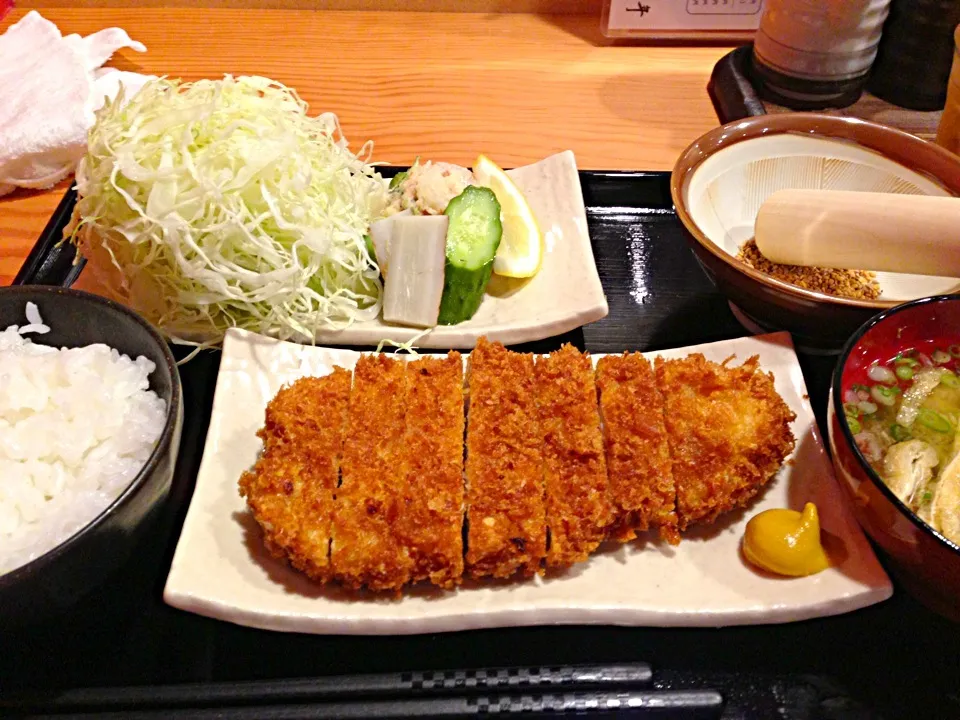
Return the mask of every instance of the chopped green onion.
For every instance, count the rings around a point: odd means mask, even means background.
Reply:
[[[845,403],[843,406],[844,412],[847,416],[855,418],[859,416],[860,409],[857,403]]]
[[[877,412],[878,407],[875,403],[867,401],[862,401],[857,404],[857,406],[860,412],[867,415],[873,414]]]
[[[902,380],[908,380],[912,378],[914,373],[912,367],[905,365],[898,365],[895,370],[895,373],[898,378]]]
[[[910,357],[906,357],[899,353],[894,359],[894,365],[902,365],[915,366],[919,364],[918,361]]]
[[[854,384],[851,388],[852,391],[857,392],[863,391],[869,393],[870,388],[866,385],[860,384]]]
[[[932,355],[932,358],[935,363],[940,364],[945,364],[950,362],[951,358],[950,354],[942,350],[937,349]]]
[[[945,433],[951,431],[951,426],[948,420],[938,413],[928,408],[921,408],[918,415],[917,420],[926,427],[936,432]]]
[[[929,502],[932,498],[932,493],[929,491],[925,491],[922,496],[922,502]]]
[[[389,184],[389,189],[392,190],[398,188],[404,181],[408,175],[408,171],[401,171],[394,176],[391,180]]]
[[[945,371],[940,378],[940,383],[949,388],[960,388],[960,379],[957,375],[950,371]]]
[[[871,388],[871,397],[878,403],[885,406],[890,407],[894,405],[896,400],[896,395],[900,392],[899,388],[895,386],[891,387],[887,387],[882,385],[876,385]]]
[[[890,432],[892,436],[898,443],[908,439],[910,436],[909,429],[899,424],[895,423],[890,427]]]
[[[848,416],[846,418],[851,433],[855,435],[861,432],[862,428],[860,422],[855,418]]]

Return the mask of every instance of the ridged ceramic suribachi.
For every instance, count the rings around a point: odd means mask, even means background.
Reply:
[[[765,200],[776,191],[787,189],[836,190],[932,195],[949,195],[943,186],[870,150],[840,140],[789,134],[779,134],[755,139],[725,148],[705,162],[692,176],[688,191],[688,206],[692,218],[714,244],[735,257],[739,247],[753,236],[756,216]],[[960,289],[960,279],[893,273],[877,273],[882,299],[905,300]]]
[[[793,333],[803,348],[836,352],[857,328],[878,311],[915,298],[960,291],[960,279],[885,273],[876,274],[882,293],[877,300],[840,298],[779,281],[737,260],[738,247],[752,237],[756,213],[763,201],[776,190],[794,188],[873,191],[935,195],[960,195],[960,158],[904,132],[857,119],[808,113],[789,113],[761,116],[727,124],[704,135],[686,149],[675,166],[671,184],[672,198],[698,260],[720,289],[750,319],[765,330],[787,330]]]

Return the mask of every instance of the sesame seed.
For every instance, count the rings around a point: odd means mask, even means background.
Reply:
[[[781,281],[806,289],[838,297],[865,300],[873,300],[878,298],[881,292],[874,273],[868,271],[798,266],[773,263],[762,255],[754,239],[751,239],[741,247],[737,256],[739,260],[759,271]]]

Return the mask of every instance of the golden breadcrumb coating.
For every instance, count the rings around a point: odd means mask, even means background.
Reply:
[[[674,475],[676,481],[679,528],[683,530],[696,523],[711,523],[720,515],[747,503],[780,468],[785,458],[793,451],[795,440],[790,427],[795,415],[775,390],[773,375],[759,370],[757,355],[734,367],[709,361],[701,354],[693,354],[678,360],[656,359],[657,383],[664,397],[666,425],[669,433]]]
[[[399,539],[408,549],[413,562],[412,581],[428,580],[439,587],[451,588],[460,583],[463,572],[463,553],[462,530],[464,514],[464,482],[463,475],[464,425],[463,362],[460,353],[452,352],[444,359],[425,357],[407,363],[408,397],[405,410],[405,429],[402,449],[404,457],[403,474],[398,485],[401,494],[400,509],[395,529]]]
[[[631,540],[640,532],[656,526],[663,538],[674,544],[679,542],[675,504],[676,493],[663,416],[663,400],[656,386],[650,362],[638,352],[601,357],[597,367],[597,375],[610,493],[617,517],[610,531],[610,538],[623,542]]]
[[[240,491],[262,529],[265,545],[274,556],[288,559],[292,565],[316,580],[325,581],[329,578],[329,550],[334,493],[337,487],[343,434],[351,383],[351,373],[336,367],[332,374],[319,378],[303,378],[280,390],[267,407],[265,425],[257,434],[264,441],[264,450],[252,471],[244,472],[239,481]]]
[[[623,542],[652,527],[671,543],[679,542],[680,532],[746,504],[774,476],[796,444],[790,427],[795,415],[776,391],[772,374],[761,371],[756,355],[739,366],[710,362],[698,353],[676,360],[657,359],[654,367],[640,352],[602,357],[593,372],[589,356],[568,345],[545,357],[514,353],[482,337],[470,356],[467,393],[460,353],[402,361],[380,354],[362,355],[353,374],[339,367],[326,377],[301,379],[280,390],[266,407],[261,458],[239,479],[239,488],[260,527],[268,550],[319,582],[338,582],[348,588],[400,592],[407,583],[425,581],[453,590],[464,578],[528,576],[585,560],[606,537]]]
[[[468,525],[466,567],[472,577],[492,576],[503,579],[519,571],[528,576],[539,573],[546,549],[546,537],[541,434],[535,397],[534,364],[532,355],[508,352],[500,343],[490,343],[482,337],[471,354],[468,379],[469,399],[466,464]]]
[[[546,559],[547,567],[561,567],[586,560],[604,539],[613,515],[607,488],[607,475],[593,367],[588,355],[582,354],[570,344],[551,354],[537,358],[535,365],[537,401],[544,442],[543,449],[547,525],[550,539]]]
[[[401,481],[407,393],[405,363],[379,354],[361,356],[355,368],[341,468],[341,483],[336,493],[331,548],[331,562],[334,575],[346,588],[399,591],[411,579],[413,563],[406,546],[399,542],[395,530],[401,511],[399,485]]]

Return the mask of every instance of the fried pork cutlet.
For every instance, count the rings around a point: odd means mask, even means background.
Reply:
[[[531,355],[508,352],[500,343],[491,343],[482,338],[471,354],[468,380],[470,400],[468,420],[466,462],[468,529],[466,564],[470,576],[505,578],[519,571],[528,576],[539,573],[546,549],[542,446],[536,401],[533,359]]]
[[[406,546],[400,542],[394,530],[401,511],[399,486],[402,481],[403,446],[407,397],[405,363],[378,354],[361,356],[355,368],[353,386],[350,397],[341,471],[341,483],[336,493],[331,546],[331,562],[334,575],[344,586],[354,589],[366,587],[372,590],[400,590],[411,578],[413,563]]]
[[[543,450],[547,524],[550,539],[546,559],[547,566],[560,567],[586,560],[604,539],[613,515],[607,488],[607,471],[601,431],[593,366],[588,356],[568,344],[552,354],[537,358],[535,365],[536,393],[540,422],[544,440]]]
[[[325,581],[329,578],[329,551],[334,494],[337,485],[344,428],[351,383],[351,373],[336,367],[332,374],[318,378],[304,378],[281,390],[267,406],[265,426],[257,433],[264,443],[264,450],[252,471],[244,472],[239,481],[240,491],[262,529],[265,545],[274,556],[288,559],[292,565],[314,579]]]
[[[444,359],[425,357],[407,363],[407,396],[403,445],[403,474],[398,485],[401,497],[399,514],[395,528],[400,540],[408,549],[414,564],[411,580],[415,582],[426,579],[441,587],[451,588],[460,582],[463,571],[463,552],[462,531],[464,512],[463,450],[464,428],[463,362],[460,353],[452,352]]]
[[[696,523],[711,523],[720,515],[746,503],[779,469],[796,442],[789,426],[795,415],[775,390],[772,373],[760,372],[756,355],[736,368],[708,361],[700,354],[692,354],[681,360],[656,360],[656,376],[665,404],[665,419],[669,433],[674,476],[676,481],[679,528],[683,530]]]
[[[663,416],[663,399],[655,384],[655,378],[649,361],[638,352],[601,357],[597,366],[597,380],[604,433],[604,441],[609,479],[608,487],[616,518],[610,530],[610,538],[625,542],[631,540],[640,532],[656,526],[663,538],[674,544],[679,542],[675,504],[676,493]]]

